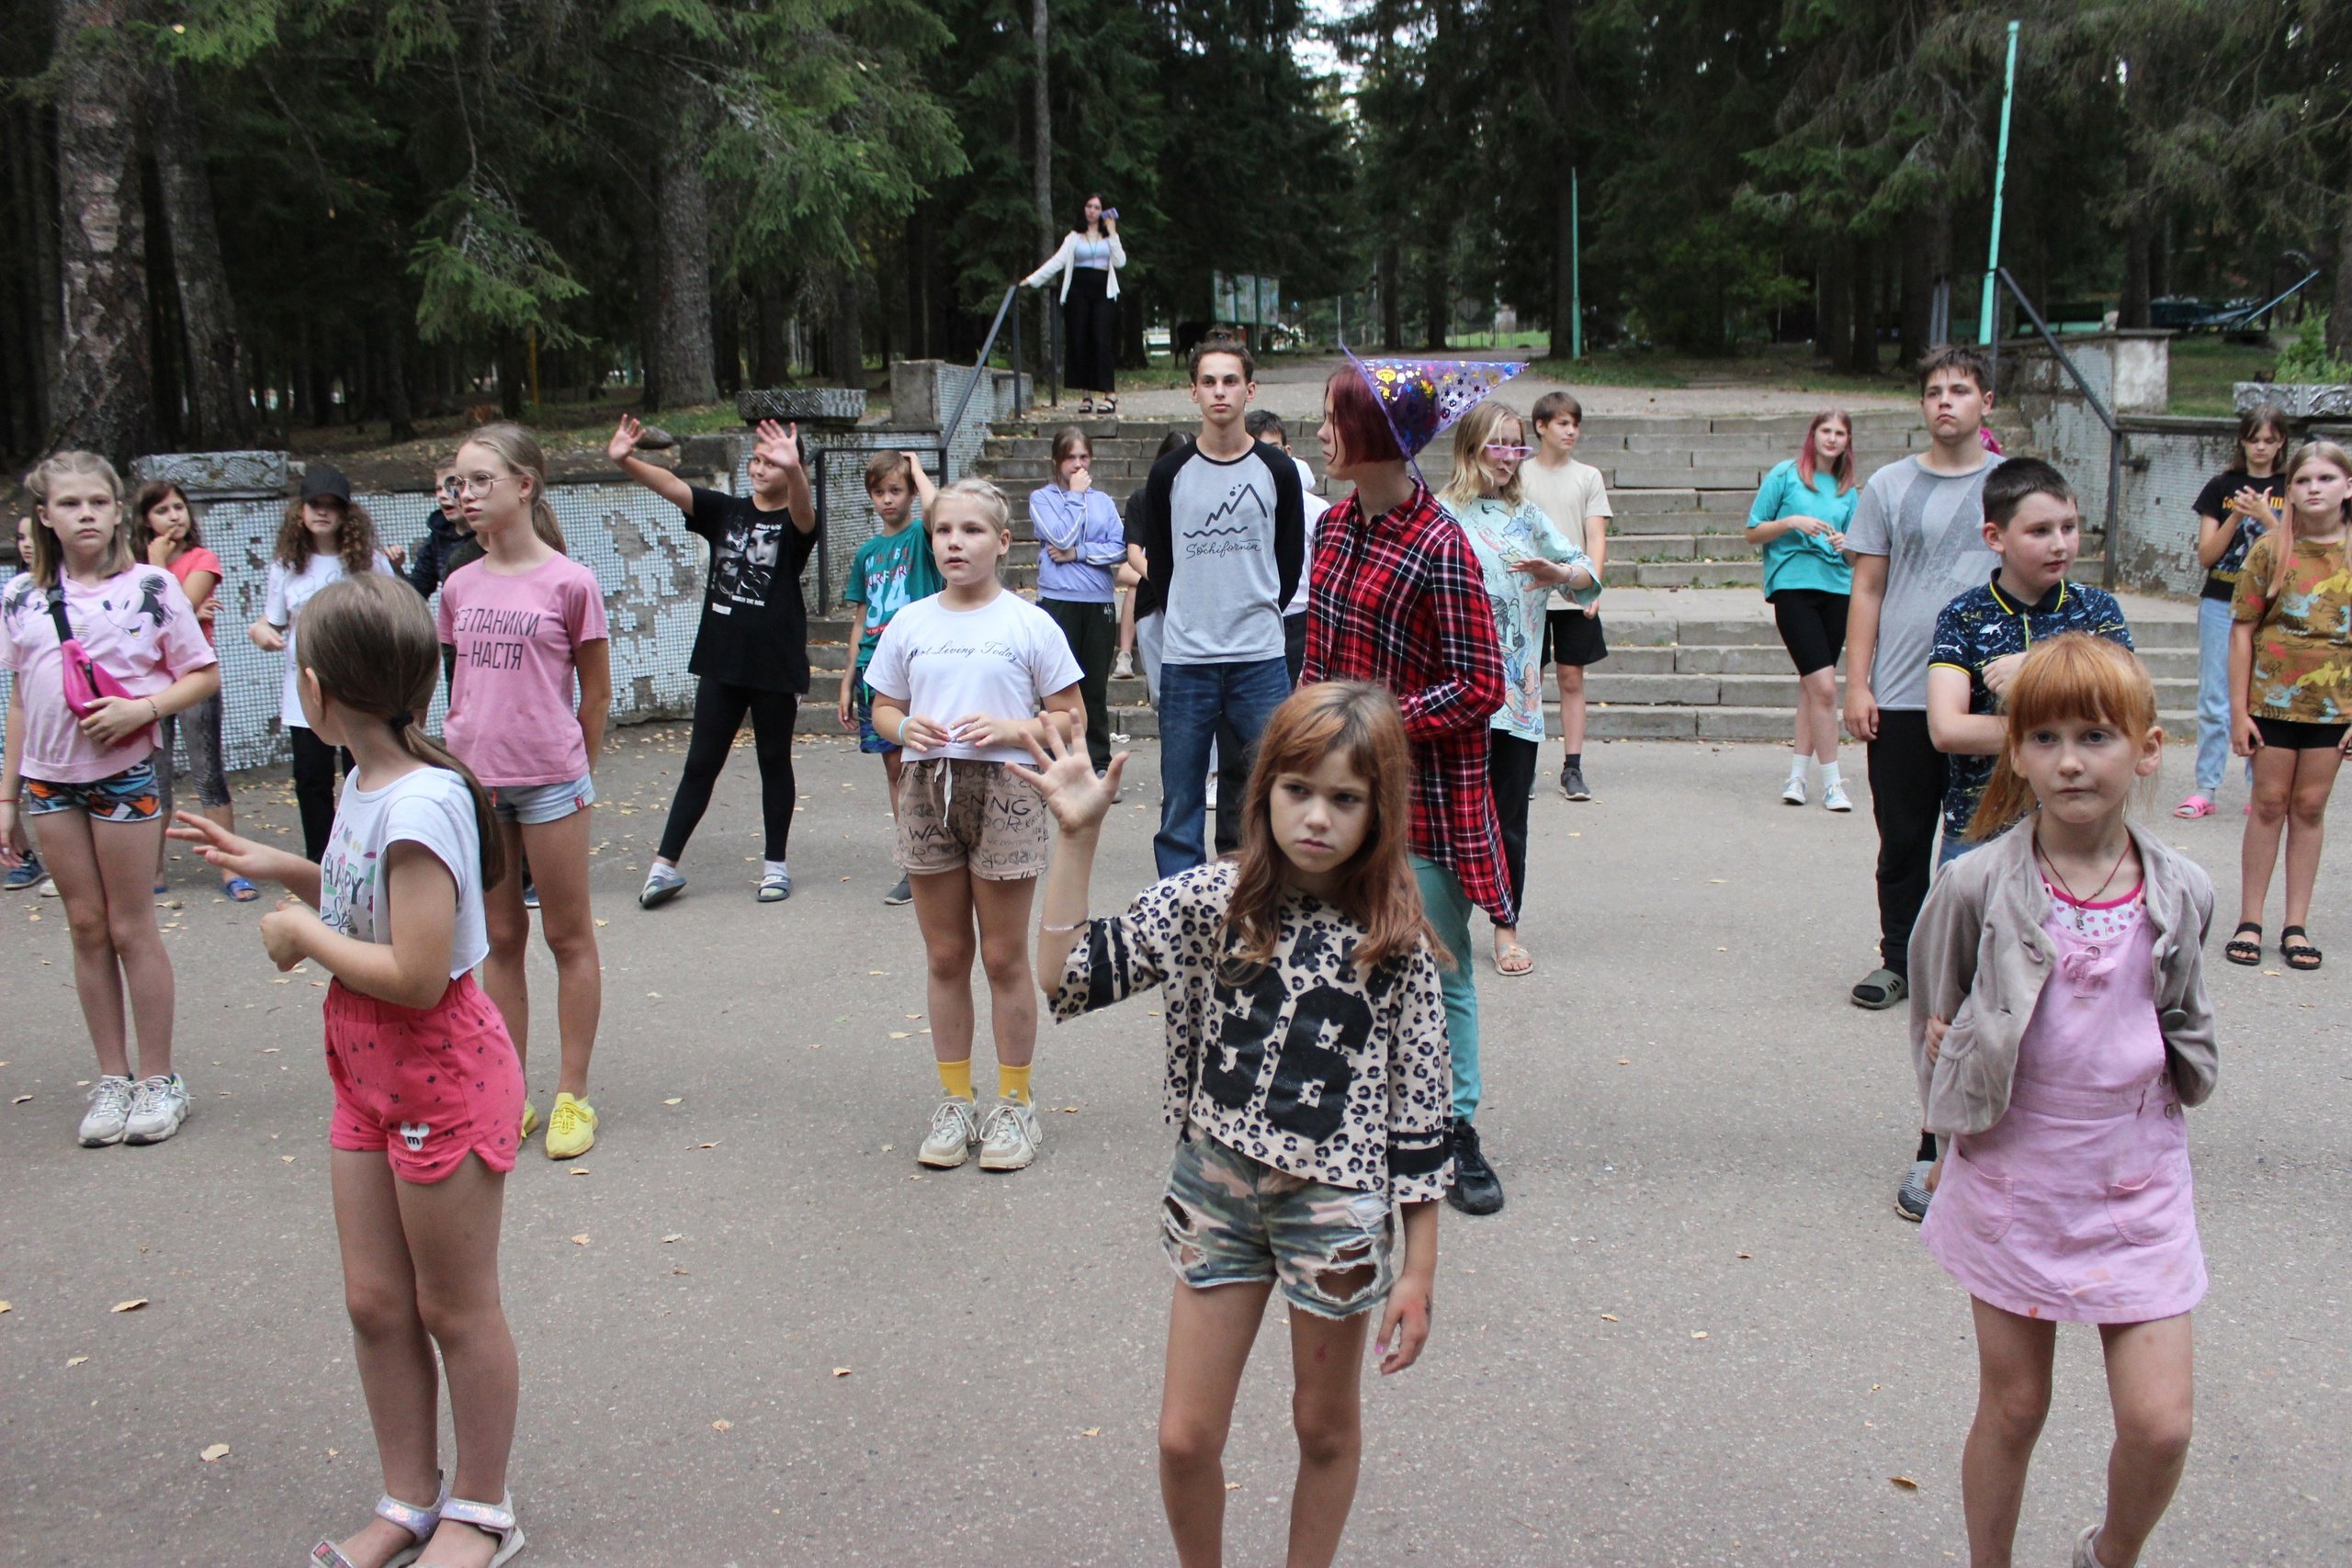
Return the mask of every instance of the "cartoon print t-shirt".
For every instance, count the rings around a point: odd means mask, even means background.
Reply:
[[[940,592],[944,585],[922,520],[916,520],[894,533],[876,534],[858,547],[842,595],[846,603],[862,606],[863,617],[854,667],[861,676],[870,663],[884,627],[908,604]]]
[[[1252,971],[1220,965],[1238,866],[1222,861],[1187,871],[1147,887],[1125,914],[1091,920],[1048,998],[1058,1021],[1099,1010],[1154,986],[1162,987],[1168,1057],[1162,1110],[1169,1122],[1190,1125],[1241,1155],[1300,1179],[1413,1202],[1442,1199],[1452,1179],[1450,1058],[1438,971],[1427,944],[1363,975],[1353,959],[1363,931],[1336,908],[1300,892],[1284,896],[1271,962]]]
[[[1563,535],[1541,508],[1524,500],[1515,508],[1488,496],[1468,503],[1444,502],[1447,512],[1460,524],[1479,566],[1492,604],[1505,667],[1506,701],[1490,720],[1491,727],[1537,744],[1544,739],[1541,654],[1545,614],[1554,590],[1512,569],[1516,563],[1533,558],[1589,569],[1589,557]]]
[[[16,672],[7,724],[23,728],[20,772],[49,784],[81,784],[105,779],[144,760],[159,743],[154,726],[143,727],[117,747],[102,747],[86,738],[64,700],[62,656],[45,592],[29,572],[21,572],[0,589],[0,666]],[[191,671],[218,662],[179,583],[164,569],[140,564],[91,586],[65,579],[67,623],[85,652],[135,696],[153,696]]]
[[[390,846],[404,840],[421,844],[450,871],[458,888],[448,976],[454,979],[473,970],[488,954],[481,881],[480,832],[473,795],[462,778],[447,769],[423,766],[376,790],[361,790],[356,773],[345,777],[329,841],[321,862],[320,917],[331,930],[363,942],[389,946],[392,939],[389,890],[383,872],[384,858]]]
[[[1217,461],[1194,449],[1175,475],[1170,490],[1170,523],[1174,562],[1165,594],[1162,663],[1182,664],[1253,661],[1283,658],[1284,651],[1280,570],[1276,552],[1276,484],[1258,445],[1234,460]]]
[[[688,668],[691,673],[755,689],[806,694],[809,688],[807,614],[798,581],[816,545],[816,533],[801,531],[788,510],[763,511],[750,496],[736,496],[693,487],[687,527],[710,544],[711,555],[701,621]]]

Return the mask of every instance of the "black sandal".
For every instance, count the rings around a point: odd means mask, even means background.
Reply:
[[[2262,960],[2262,925],[2258,922],[2241,922],[2224,947],[2224,956],[2231,963],[2244,966],[2258,966]],[[2245,935],[2249,931],[2254,933],[2250,941]]]
[[[2290,968],[2304,972],[2316,971],[2322,966],[2323,952],[2310,942],[2305,929],[2300,925],[2282,928],[2280,947],[2281,958]],[[2302,938],[2301,942],[2291,942],[2295,938]]]

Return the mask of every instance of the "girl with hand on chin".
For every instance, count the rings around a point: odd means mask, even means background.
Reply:
[[[1037,1019],[1026,947],[1035,880],[1047,866],[1046,815],[1033,786],[1008,765],[1025,760],[1042,720],[1073,735],[1083,722],[1080,668],[1058,627],[1044,610],[1002,589],[997,566],[1012,543],[1009,505],[993,484],[969,478],[938,491],[925,519],[944,589],[899,609],[883,631],[866,674],[875,731],[905,750],[897,798],[898,859],[910,877],[927,959],[929,1015],[940,1093],[918,1161],[935,1169],[961,1166],[977,1145],[983,1170],[1012,1171],[1033,1163],[1041,1142],[1030,1086]],[[999,1097],[983,1122],[977,1111],[971,1060],[976,1021],[970,990],[976,949],[988,975]]]

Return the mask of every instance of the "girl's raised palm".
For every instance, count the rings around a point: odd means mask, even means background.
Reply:
[[[606,448],[608,459],[617,464],[634,453],[642,434],[642,424],[634,415],[623,414],[619,421]]]
[[[1017,763],[1007,763],[1009,770],[1036,787],[1064,834],[1091,832],[1102,823],[1116,797],[1127,753],[1114,754],[1105,774],[1098,779],[1083,747],[1074,750],[1056,725],[1046,724],[1044,742],[1033,729],[1024,739],[1039,767],[1034,770]]]

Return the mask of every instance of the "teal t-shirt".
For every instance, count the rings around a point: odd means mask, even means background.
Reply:
[[[1843,534],[1850,520],[1860,495],[1859,488],[1839,491],[1837,480],[1826,471],[1817,471],[1810,487],[1799,475],[1795,459],[1780,462],[1764,478],[1748,518],[1749,526],[1793,516],[1818,517]],[[1840,594],[1851,592],[1852,568],[1826,539],[1792,529],[1767,542],[1763,547],[1764,592],[1768,599],[1781,589],[1807,589]]]
[[[842,596],[847,603],[863,605],[864,615],[854,669],[862,673],[871,660],[882,631],[898,611],[907,604],[942,591],[945,587],[920,516],[894,534],[877,534],[861,545],[854,557]]]

